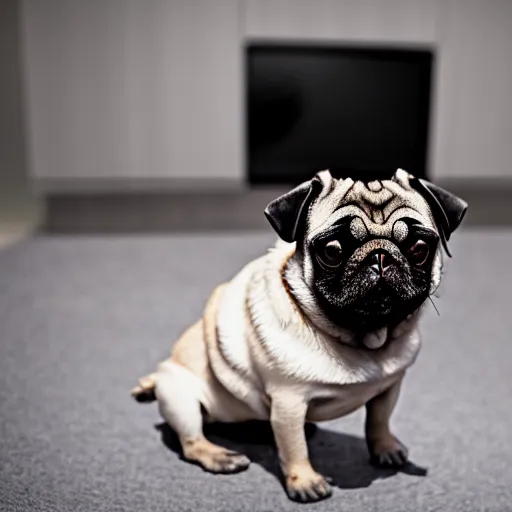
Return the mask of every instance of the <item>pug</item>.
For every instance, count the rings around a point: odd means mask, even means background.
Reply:
[[[248,457],[212,443],[203,434],[203,422],[243,422],[249,420],[270,420],[289,499],[303,502],[321,500],[331,495],[330,482],[310,465],[304,422],[319,422],[342,417],[364,406],[366,440],[372,462],[384,466],[401,466],[407,462],[408,450],[390,430],[390,417],[395,406],[406,371],[414,363],[420,349],[418,322],[427,299],[436,291],[441,281],[442,247],[449,256],[447,242],[464,217],[468,204],[448,191],[399,169],[390,179],[365,182],[349,178],[337,179],[325,170],[270,203],[264,213],[278,236],[277,244],[264,255],[251,262],[229,281],[218,286],[207,301],[202,318],[186,330],[176,342],[170,358],[160,363],[155,372],[141,379],[131,394],[157,400],[160,413],[179,438],[184,458],[214,473],[236,473],[250,466]]]

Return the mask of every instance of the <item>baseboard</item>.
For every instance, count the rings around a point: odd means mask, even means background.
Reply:
[[[232,230],[253,230],[268,229],[268,224],[263,213],[264,208],[275,197],[286,191],[286,189],[251,189],[238,191],[180,192],[157,192],[77,194],[51,194],[47,196],[47,215],[43,230],[48,233],[142,233]]]
[[[183,192],[188,193],[193,192],[197,193],[216,192],[237,192],[247,189],[247,184],[243,179],[233,178],[215,178],[199,177],[187,179],[183,178],[142,178],[115,177],[111,178],[34,178],[32,184],[37,193],[48,196],[59,195],[70,195],[125,194],[179,193]]]
[[[466,200],[469,206],[464,225],[468,227],[479,226],[492,228],[497,227],[512,227],[512,179],[504,178],[493,178],[489,179],[477,178],[462,178],[460,179],[445,179],[435,180],[437,184]]]
[[[127,188],[114,191],[89,190],[80,192],[54,191],[46,195],[46,216],[41,229],[47,233],[73,234],[112,233],[154,233],[229,230],[255,230],[270,229],[262,211],[272,199],[285,192],[287,188],[269,187],[250,188],[233,182],[217,188],[183,186],[160,188],[149,188],[134,191]],[[438,184],[457,194],[470,204],[464,223],[464,227],[485,226],[490,228],[512,226],[512,180],[461,180],[436,180]]]

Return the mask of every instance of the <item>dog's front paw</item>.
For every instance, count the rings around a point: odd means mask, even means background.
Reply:
[[[408,460],[408,449],[399,440],[392,436],[388,436],[369,443],[371,462],[376,465],[382,467],[400,467],[406,464]]]
[[[332,490],[326,478],[316,472],[311,468],[300,468],[289,473],[286,477],[286,490],[289,498],[294,501],[302,502],[302,503],[319,501],[327,498],[331,496]]]

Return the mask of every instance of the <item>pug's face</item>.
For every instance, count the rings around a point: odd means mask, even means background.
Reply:
[[[350,179],[336,180],[326,171],[320,173],[310,182],[295,189],[299,196],[285,195],[267,208],[266,214],[276,230],[284,240],[297,242],[296,256],[300,262],[304,281],[312,291],[318,306],[331,323],[354,332],[364,333],[399,324],[419,308],[439,284],[441,269],[441,242],[445,244],[451,233],[461,221],[467,206],[462,200],[431,184],[417,180],[400,169],[391,179],[366,183]],[[289,215],[295,220],[290,224],[285,221]],[[440,200],[436,195],[441,190]]]
[[[398,324],[420,307],[437,285],[439,278],[439,238],[426,202],[417,192],[403,188],[397,181],[384,181],[368,183],[356,182],[340,191],[335,185],[321,201],[312,205],[308,221],[307,235],[301,247],[304,259],[308,259],[307,276],[320,306],[331,321],[342,327],[355,331],[373,331],[388,325]]]

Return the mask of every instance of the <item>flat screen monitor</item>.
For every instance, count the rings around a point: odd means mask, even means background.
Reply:
[[[323,47],[316,45],[280,44],[251,44],[246,47],[247,123],[247,159],[248,179],[251,184],[296,184],[311,178],[318,170],[329,169],[340,178],[347,175],[368,179],[386,178],[400,167],[419,177],[427,177],[427,156],[428,146],[432,52],[424,49],[394,49],[359,47]]]

